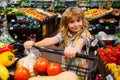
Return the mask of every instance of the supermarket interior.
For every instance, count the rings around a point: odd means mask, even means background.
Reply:
[[[0,60],[0,80],[120,80],[120,0],[0,0]],[[79,57],[77,58],[82,59],[88,60],[89,67],[82,67],[71,64],[73,63],[66,64],[62,63],[64,52],[64,46],[65,48],[64,42],[59,44],[52,45],[47,47],[33,46],[31,50],[27,50],[24,46],[24,42],[32,40],[33,42],[37,42],[47,38],[55,36],[58,32],[60,27],[60,23],[62,15],[68,7],[77,7],[81,9],[84,13],[85,18],[89,23],[88,31],[89,31],[92,37],[89,47],[89,55],[81,54],[77,53],[75,57]],[[62,70],[63,65],[67,67],[66,68]],[[57,63],[52,65],[49,64],[53,62]],[[70,23],[69,21],[68,24]]]

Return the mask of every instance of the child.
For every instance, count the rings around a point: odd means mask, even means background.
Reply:
[[[44,47],[52,45],[59,43],[63,43],[64,45],[64,55],[62,59],[62,62],[68,63],[79,66],[87,66],[87,65],[86,61],[79,58],[75,58],[76,53],[88,54],[90,41],[91,37],[91,35],[87,29],[88,29],[89,24],[87,20],[85,19],[84,14],[84,13],[80,8],[76,7],[69,7],[69,8],[65,10],[65,11],[62,15],[60,23],[60,28],[58,34],[52,37],[46,38],[40,41],[35,43],[36,42],[31,41],[27,41],[24,43],[24,47],[27,48],[31,48],[32,45],[38,46],[42,46]]]

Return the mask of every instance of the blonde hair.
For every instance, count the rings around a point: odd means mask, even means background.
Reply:
[[[59,32],[62,33],[64,41],[65,45],[66,44],[68,39],[68,35],[69,29],[68,28],[68,24],[70,21],[72,17],[72,16],[76,16],[81,19],[82,19],[83,26],[82,24],[81,29],[80,31],[76,33],[76,36],[80,35],[84,30],[88,28],[89,24],[85,17],[84,18],[84,13],[80,8],[76,7],[70,7],[66,9],[64,13],[63,13],[61,18],[60,25]]]

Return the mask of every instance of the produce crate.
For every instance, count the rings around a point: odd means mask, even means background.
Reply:
[[[51,33],[52,35],[54,31],[55,32],[57,28],[57,23],[56,18],[57,20],[57,15],[55,16],[49,17],[44,20],[43,22],[39,22],[41,26],[42,34],[41,32],[42,38],[42,39],[46,37],[51,35]]]
[[[9,32],[12,36],[15,40],[16,39],[15,36],[17,36],[17,40],[21,40],[25,41],[29,39],[28,38],[31,34],[36,36],[33,36],[37,39],[35,40],[38,41],[46,37],[51,35],[55,30],[56,32],[56,28],[57,22],[56,23],[57,16],[51,16],[53,17],[49,17],[42,21],[37,20],[37,21],[40,26],[41,27],[35,28],[24,28],[10,29]],[[12,23],[27,24],[30,22],[20,20],[16,20],[13,22]],[[10,20],[9,20],[10,22],[12,21]]]
[[[39,29],[16,29],[12,30],[9,30],[9,32],[13,38],[17,40],[21,40],[25,41],[29,39],[28,36],[30,36],[30,34],[35,34],[36,36],[36,41],[40,40],[41,39],[41,35],[40,34],[41,30]],[[17,35],[17,39],[15,38]]]

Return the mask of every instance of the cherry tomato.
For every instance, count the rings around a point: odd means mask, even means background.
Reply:
[[[60,73],[61,73],[62,70],[60,64],[55,62],[51,62],[48,66],[47,70],[47,74],[50,76],[56,75]]]
[[[49,63],[49,61],[45,58],[40,58],[36,60],[35,64],[34,68],[35,66],[35,71],[39,73],[43,73],[42,74],[47,72],[47,67]]]
[[[30,74],[28,69],[24,67],[19,67],[21,68],[17,68],[14,73],[14,80],[28,80]]]

